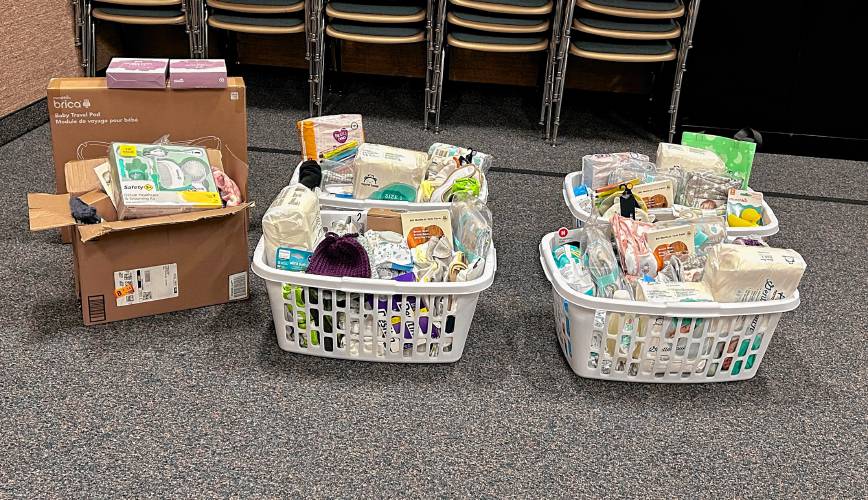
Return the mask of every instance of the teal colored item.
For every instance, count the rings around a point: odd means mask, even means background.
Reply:
[[[411,186],[401,183],[393,183],[371,194],[370,199],[375,200],[401,201],[412,202],[416,201],[416,190]]]
[[[742,189],[747,189],[756,150],[756,143],[732,139],[714,135],[690,132],[683,132],[681,144],[711,151],[717,154],[723,161],[726,166],[727,171],[742,180]]]

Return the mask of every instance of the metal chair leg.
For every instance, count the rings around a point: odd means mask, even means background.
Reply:
[[[561,34],[558,46],[558,51],[556,59],[557,65],[554,76],[552,92],[552,104],[549,109],[549,116],[547,122],[547,129],[550,128],[546,135],[553,146],[557,144],[557,138],[568,62],[572,20],[574,14],[575,2],[570,1],[567,8],[563,13]]]
[[[683,76],[686,71],[686,64],[688,52],[692,47],[693,36],[700,6],[701,0],[692,0],[688,5],[688,11],[686,21],[686,25],[682,33],[682,37],[677,59],[675,76],[673,84],[673,89],[669,111],[670,115],[670,123],[668,137],[668,142],[673,142],[677,129],[677,120]]]
[[[435,125],[434,130],[435,134],[439,134],[440,130],[440,122],[442,103],[442,97],[446,57],[447,47],[443,46],[440,55],[440,67],[439,74],[437,77],[437,90],[435,96]]]

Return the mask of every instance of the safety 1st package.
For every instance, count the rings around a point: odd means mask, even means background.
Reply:
[[[214,179],[206,150],[200,147],[158,144],[112,143],[109,152],[112,198],[116,202],[118,218],[122,220],[175,214],[193,211],[222,208],[222,199]]]
[[[286,187],[279,193],[262,218],[262,227],[265,243],[267,264],[278,269],[294,271],[306,271],[311,256],[318,243],[325,235],[322,223],[317,194],[303,184],[293,184]]]
[[[296,124],[299,135],[303,158],[307,160],[329,160],[337,162],[351,159],[356,154],[357,150],[365,141],[361,114],[342,114],[340,115],[321,116],[298,121]]]
[[[799,253],[791,249],[782,249],[759,246],[748,246],[732,244],[719,244],[709,250],[702,281],[706,284],[718,302],[747,302],[772,300],[791,297],[796,291],[807,265]]]
[[[360,199],[387,200],[412,202],[416,201],[418,189],[426,174],[428,155],[422,152],[403,149],[377,144],[365,143],[359,149],[353,164],[355,168],[353,198]]]

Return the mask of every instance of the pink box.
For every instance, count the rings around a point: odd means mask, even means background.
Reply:
[[[112,59],[106,71],[106,80],[108,88],[162,89],[166,89],[166,75],[169,59],[120,58]]]
[[[226,88],[227,84],[227,71],[224,59],[172,59],[169,64],[170,88],[176,89]]]

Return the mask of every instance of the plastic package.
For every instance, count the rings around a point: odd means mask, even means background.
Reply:
[[[738,189],[741,185],[741,180],[725,174],[721,175],[707,172],[692,172],[688,174],[684,191],[683,204],[687,206],[707,210],[717,210],[726,206],[729,190],[733,188]]]
[[[723,244],[713,248],[709,253],[702,281],[708,286],[717,302],[745,302],[775,300],[791,297],[795,294],[807,265],[801,255],[794,250],[753,246]]]
[[[318,243],[325,235],[322,224],[318,199],[315,193],[302,184],[292,184],[281,190],[264,215],[262,221],[262,229],[265,242],[266,261],[268,265],[283,270],[302,271],[307,268],[307,261]]]
[[[611,224],[618,250],[623,271],[628,275],[637,276],[647,275],[653,277],[657,275],[657,260],[649,249],[644,234],[655,228],[653,224],[622,217],[616,214],[612,217]]]
[[[757,145],[756,143],[712,135],[685,131],[682,135],[682,144],[711,151],[718,155],[724,163],[728,172],[742,181],[741,188],[747,190]]]
[[[595,287],[595,296],[600,297],[613,298],[618,290],[627,292],[626,300],[631,298],[631,290],[625,281],[609,239],[606,234],[601,228],[592,225],[584,228],[583,246],[585,263],[594,281]]]
[[[299,121],[296,125],[299,133],[303,158],[316,160],[327,159],[337,161],[344,157],[353,155],[358,148],[365,142],[364,131],[361,114],[343,114],[315,117]]]
[[[365,143],[359,149],[354,162],[355,172],[353,194],[354,198],[363,199],[404,201],[416,201],[418,191],[421,182],[424,178],[428,159],[426,153],[377,144]]]
[[[581,293],[588,295],[594,295],[595,291],[592,277],[590,273],[583,263],[583,257],[581,251],[577,246],[568,243],[552,249],[554,259],[559,271],[571,288]]]
[[[492,218],[490,210],[478,197],[453,203],[450,209],[453,229],[454,248],[465,254],[470,262],[487,255],[492,243]]]
[[[642,169],[652,168],[655,166],[649,162],[649,156],[631,152],[623,152],[621,153],[614,153],[586,155],[582,159],[582,184],[593,189],[607,184],[609,175],[615,168],[623,166],[632,166]]]

